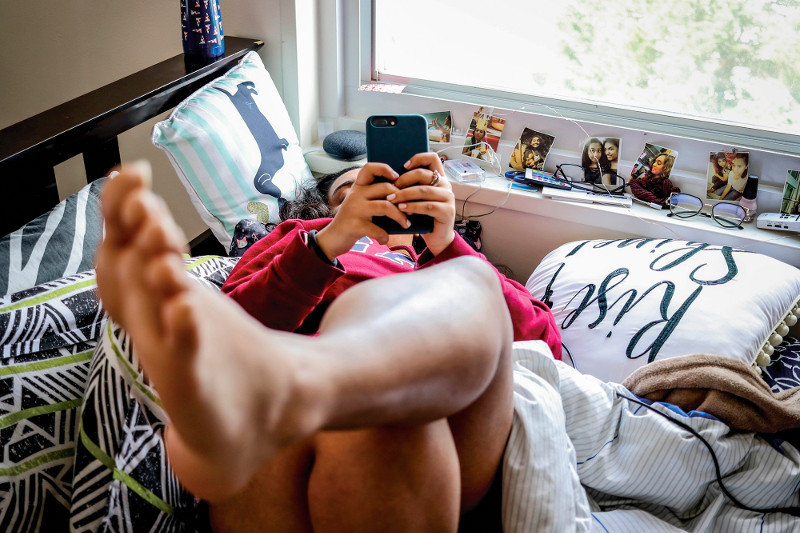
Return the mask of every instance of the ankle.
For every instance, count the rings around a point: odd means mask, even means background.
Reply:
[[[289,349],[285,351],[286,372],[277,381],[282,391],[277,402],[274,396],[268,398],[265,424],[274,437],[278,448],[286,447],[306,437],[323,428],[329,416],[330,400],[332,396],[330,385],[324,378],[319,359],[314,352],[309,353],[306,346],[301,346],[300,350]],[[296,338],[304,345],[308,338]]]

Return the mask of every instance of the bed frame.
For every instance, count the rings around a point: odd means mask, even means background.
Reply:
[[[27,200],[9,202],[0,220],[0,235],[5,235],[55,206],[59,199],[54,167],[81,153],[83,157],[87,183],[100,178],[121,161],[117,136],[124,132],[174,107],[204,85],[227,72],[248,52],[260,49],[264,45],[262,40],[226,36],[224,55],[212,61],[200,64],[191,61],[183,54],[178,55],[29,118],[0,130],[0,182],[7,198]],[[211,249],[213,242],[208,231],[190,243],[193,254],[220,252]]]

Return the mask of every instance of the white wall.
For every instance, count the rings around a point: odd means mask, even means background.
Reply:
[[[71,0],[67,2],[55,2],[51,0],[30,0],[22,2],[2,0],[4,24],[0,45],[0,128],[10,125],[142,69],[181,53],[179,0]],[[297,129],[302,119],[305,125],[300,138],[312,139],[317,130],[307,125],[316,123],[316,83],[307,84],[299,91],[297,73],[299,62],[313,77],[313,51],[316,50],[314,0],[221,0],[224,34],[265,40],[260,54],[285,100]],[[165,155],[149,142],[151,127],[166,114],[120,136],[120,148],[123,161],[141,158],[150,160],[154,168],[156,191],[164,197],[190,239],[205,229]],[[82,160],[77,157],[57,167],[59,191],[62,199],[85,184]],[[298,55],[297,35],[303,35],[303,44]],[[296,30],[298,19],[302,22],[301,31]]]

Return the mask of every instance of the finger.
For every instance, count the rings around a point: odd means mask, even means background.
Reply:
[[[382,180],[379,178],[384,178],[392,182],[393,182],[400,176],[388,164],[372,162],[365,164],[359,172],[355,182],[356,185],[368,185]]]
[[[422,167],[428,168],[430,171],[437,170],[443,175],[444,171],[439,155],[433,152],[427,152],[423,153],[420,153],[413,156],[405,163],[404,167],[409,170]]]
[[[374,216],[385,216],[397,222],[401,227],[408,228],[411,223],[406,214],[396,205],[390,201],[376,201],[378,200],[370,202],[370,209],[371,217],[369,218],[370,222]]]
[[[384,245],[388,243],[390,235],[387,231],[380,227],[374,224],[370,224],[368,229],[364,231],[364,235],[374,240],[380,244]]]
[[[404,202],[426,201],[449,202],[455,201],[451,188],[442,186],[441,182],[435,186],[427,185],[419,185],[400,189],[392,195],[386,197],[393,203],[397,204]]]
[[[384,184],[375,184],[364,187],[360,187],[358,191],[350,194],[335,217],[335,221],[342,221],[342,228],[348,228],[346,233],[353,234],[361,230],[360,225],[363,221],[371,221],[373,216],[388,216],[405,227],[407,219],[404,214],[400,211],[392,200],[399,190],[390,183]],[[357,228],[349,227],[352,223],[357,224]]]
[[[387,182],[381,182],[359,187],[359,195],[368,200],[386,199],[391,194],[396,193],[400,190],[397,186],[397,181],[391,183]]]
[[[407,215],[416,214],[423,214],[431,216],[439,222],[448,222],[454,219],[455,213],[455,208],[452,204],[440,202],[422,201],[416,202],[402,203],[397,206],[401,211]]]
[[[426,168],[418,168],[406,172],[398,178],[394,184],[401,189],[416,185],[436,187],[437,186],[444,186],[443,182],[447,181],[439,170],[430,170]]]
[[[386,244],[389,239],[389,234],[386,230],[372,222],[373,218],[369,217],[350,229],[352,229],[355,234],[359,235],[359,238],[366,236],[382,244]],[[403,219],[407,220],[403,214]],[[399,222],[397,223],[401,224],[403,223]]]

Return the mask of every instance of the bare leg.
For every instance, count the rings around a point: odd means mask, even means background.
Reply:
[[[416,398],[423,399],[430,395],[431,404],[439,404],[443,409],[437,414],[447,417],[459,458],[461,481],[461,509],[466,510],[476,506],[489,487],[502,458],[513,415],[513,395],[510,317],[495,274],[483,261],[466,257],[448,261],[437,266],[407,275],[380,279],[356,286],[336,300],[327,313],[321,326],[321,339],[335,343],[374,346],[385,352],[381,357],[366,351],[363,367],[370,365],[380,366],[386,378],[406,368],[429,371],[430,379],[418,380],[419,390],[414,390],[414,382],[408,383],[406,391]],[[423,415],[416,420],[423,423],[432,420],[432,405],[423,405]],[[443,398],[455,393],[452,386],[462,395],[474,390],[472,398],[453,396],[454,403],[446,405]],[[415,421],[409,411],[402,421],[407,424]],[[393,352],[385,350],[389,338]]]
[[[319,341],[331,355],[363,360],[357,377],[362,380],[371,367],[379,367],[370,380],[377,392],[391,386],[392,373],[430,365],[432,374],[455,371],[464,360],[476,357],[488,375],[493,376],[476,400],[448,418],[428,422],[430,406],[416,419],[409,412],[406,425],[387,425],[381,419],[368,429],[353,431],[322,431],[309,440],[301,453],[282,454],[270,461],[246,489],[228,501],[212,506],[213,525],[220,531],[455,531],[460,513],[476,505],[491,484],[500,463],[512,416],[511,370],[508,346],[487,344],[497,334],[504,335],[506,312],[504,300],[496,298],[496,276],[480,261],[453,261],[434,269],[364,283],[342,295],[326,313]],[[384,358],[382,354],[350,350],[343,354],[336,346],[371,348],[390,338],[393,346],[383,348],[392,358]],[[421,324],[400,335],[391,325],[393,312],[401,324]],[[297,495],[291,503],[278,496],[288,492]],[[432,393],[447,393],[449,385],[444,383]],[[425,396],[427,387],[420,387],[419,394]]]
[[[137,172],[124,172],[107,184],[102,203],[108,232],[97,258],[98,287],[106,309],[132,336],[141,362],[160,394],[172,422],[165,437],[169,456],[178,478],[194,493],[211,500],[221,500],[239,491],[266,464],[304,442],[319,431],[404,425],[435,426],[451,414],[453,444],[466,460],[459,465],[466,493],[485,491],[487,473],[496,471],[510,425],[510,323],[495,277],[478,262],[455,260],[424,271],[366,282],[340,297],[327,314],[319,337],[309,338],[265,329],[224,296],[187,280],[179,256],[184,238]],[[480,458],[465,441],[468,435],[489,443],[489,453]],[[471,422],[467,413],[489,415],[503,405],[497,420]],[[447,450],[439,436],[432,439]]]
[[[492,483],[501,459],[512,418],[510,347],[485,345],[494,332],[503,333],[506,304],[493,298],[494,275],[479,262],[450,261],[439,269],[382,279],[357,286],[340,297],[327,312],[320,337],[322,344],[330,343],[331,356],[342,353],[335,346],[354,346],[368,348],[388,338],[399,354],[387,361],[380,353],[352,352],[345,357],[367,359],[359,367],[365,371],[375,364],[394,373],[412,365],[430,364],[434,374],[461,364],[453,358],[469,359],[473,353],[484,363],[497,367],[483,371],[493,376],[476,400],[445,419],[424,423],[428,414],[420,416],[416,425],[378,425],[359,431],[322,431],[307,441],[300,452],[284,453],[269,462],[246,489],[230,500],[211,507],[214,526],[218,531],[360,531],[415,531],[455,531],[460,513],[475,506]],[[400,336],[391,326],[386,333],[368,326],[383,326],[375,317],[400,313],[397,319],[404,324],[417,324],[406,314],[410,312],[424,325]],[[392,378],[379,369],[372,380]],[[296,494],[290,503],[280,497],[287,492]],[[446,385],[433,390],[435,394],[447,392]],[[380,390],[391,384],[372,383]],[[435,296],[436,304],[426,300]]]

